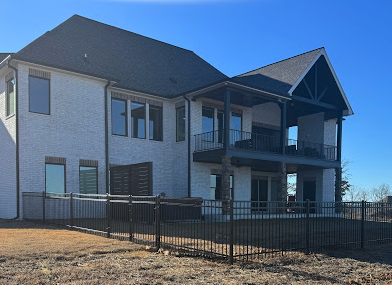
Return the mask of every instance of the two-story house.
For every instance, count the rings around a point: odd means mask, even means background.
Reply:
[[[323,47],[231,78],[229,78],[191,51],[75,15],[15,53],[0,54],[0,218],[22,217],[23,206],[21,199],[22,192],[99,193],[201,197],[208,199],[229,199],[252,201],[286,201],[287,191],[287,174],[297,173],[296,200],[340,201],[342,120],[353,112]],[[292,126],[297,132],[297,138],[288,138],[288,131]]]

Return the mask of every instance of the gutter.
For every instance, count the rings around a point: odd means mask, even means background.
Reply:
[[[15,84],[15,113],[16,129],[15,133],[16,141],[16,203],[16,217],[13,219],[19,219],[20,217],[20,177],[19,172],[20,168],[19,163],[19,126],[18,101],[19,103],[18,94],[18,69],[10,64],[11,58],[9,58],[6,63],[7,67],[13,70],[14,70],[15,76],[14,74]]]
[[[111,82],[109,79],[108,81],[104,88],[104,94],[105,98],[104,102],[105,106],[105,151],[105,170],[106,176],[105,174],[106,180],[106,193],[108,193],[110,192],[109,185],[109,151],[108,146],[109,148],[109,144],[108,139],[109,141],[108,134],[108,87],[110,86]]]
[[[183,95],[183,98],[187,101],[188,109],[188,197],[191,197],[191,156],[190,158],[191,152],[191,111],[190,99],[185,96],[187,95]]]

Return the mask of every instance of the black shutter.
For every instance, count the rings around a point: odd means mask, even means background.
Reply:
[[[153,193],[152,169],[152,162],[144,162],[146,163],[142,163],[130,165],[131,169],[131,175],[132,179],[131,186],[131,195],[138,196],[151,196]]]
[[[110,173],[110,193],[113,195],[122,195],[145,196],[151,196],[153,193],[152,165],[152,162],[147,162],[143,163],[129,165],[119,166],[112,167]]]

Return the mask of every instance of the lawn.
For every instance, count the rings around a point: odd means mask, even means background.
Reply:
[[[169,283],[180,284],[186,283],[197,284],[203,283],[222,284],[257,284],[261,283],[278,284],[312,284],[316,281],[323,284],[383,284],[392,284],[392,245],[374,246],[362,250],[342,251],[331,254],[314,254],[310,255],[296,254],[284,257],[264,259],[257,263],[238,263],[232,266],[219,262],[200,258],[184,257],[174,252],[169,254],[165,252],[155,253],[147,251],[144,246],[122,241],[46,226],[24,222],[0,220],[0,284],[163,284]]]

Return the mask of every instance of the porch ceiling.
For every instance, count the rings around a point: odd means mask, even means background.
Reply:
[[[286,161],[287,171],[288,174],[304,170],[323,169],[328,169],[338,167],[340,167],[340,162],[336,161],[326,161],[317,159],[296,157],[287,155],[269,154],[263,153],[259,154],[251,151],[243,151],[229,150],[228,155],[232,156],[231,162],[234,167],[239,167],[246,166],[251,167],[253,171],[277,172],[279,168],[279,164]],[[196,162],[200,162],[221,164],[223,155],[225,154],[223,149],[215,149],[217,150],[212,150],[200,152],[195,152],[192,159]]]

